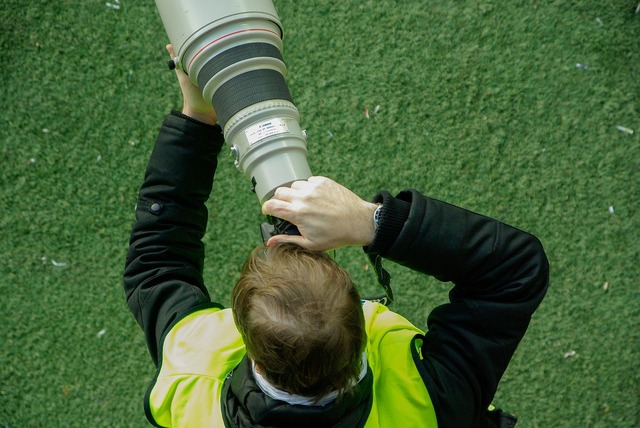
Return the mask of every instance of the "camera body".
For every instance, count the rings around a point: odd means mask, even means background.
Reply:
[[[290,185],[294,181],[307,179],[312,175],[307,162],[307,146],[306,137],[299,124],[300,118],[285,80],[286,68],[282,55],[283,30],[272,0],[156,0],[156,5],[175,53],[174,64],[185,72],[202,92],[205,100],[210,100],[215,109],[226,140],[235,156],[236,166],[250,181],[261,204],[270,198],[278,187]]]

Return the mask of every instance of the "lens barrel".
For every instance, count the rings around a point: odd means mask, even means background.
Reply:
[[[176,55],[175,62],[201,90],[205,99],[211,100],[224,131],[225,139],[236,156],[236,165],[251,182],[261,204],[271,198],[277,187],[286,186],[297,180],[304,180],[312,176],[307,161],[306,137],[299,124],[300,118],[285,80],[286,68],[282,55],[282,27],[272,0],[156,0],[156,5]]]

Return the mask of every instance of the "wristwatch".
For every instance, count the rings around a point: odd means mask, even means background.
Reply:
[[[377,231],[379,224],[381,211],[383,206],[381,203],[376,210],[375,210],[373,218],[375,229]]]

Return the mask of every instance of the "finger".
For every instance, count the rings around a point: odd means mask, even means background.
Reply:
[[[313,176],[306,180],[310,183],[319,183],[333,181],[333,180],[323,176]]]
[[[299,180],[292,183],[291,182],[290,188],[297,190],[303,189],[308,187],[309,185],[308,181],[304,180]]]
[[[280,245],[287,243],[291,243],[299,245],[305,247],[305,244],[308,244],[308,241],[303,237],[299,235],[287,235],[281,234],[283,235],[277,235],[273,236],[267,241],[266,245],[269,247]]]
[[[276,199],[270,199],[263,204],[262,209],[262,214],[281,218],[287,220],[289,220],[286,218],[290,212],[290,203]]]
[[[291,201],[300,193],[296,190],[298,189],[293,189],[289,187],[278,187],[274,193],[273,199],[284,201]]]
[[[166,47],[166,49],[173,59],[174,55],[174,52],[172,44],[167,44]]]

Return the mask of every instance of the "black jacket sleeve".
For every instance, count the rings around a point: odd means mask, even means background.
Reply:
[[[201,305],[210,303],[209,295],[203,283],[202,272],[204,257],[204,246],[201,240],[206,229],[208,213],[205,203],[210,194],[217,163],[217,157],[223,143],[223,136],[220,127],[203,124],[173,111],[164,121],[148,164],[136,207],[136,219],[131,235],[124,273],[124,288],[129,307],[145,334],[151,356],[156,366],[160,357],[160,344],[169,327],[184,314]]]
[[[373,244],[365,249],[368,253],[377,254],[417,271],[433,276],[441,281],[451,281],[455,285],[450,292],[450,302],[434,309],[428,319],[428,329],[423,342],[423,378],[435,407],[440,427],[478,426],[496,391],[498,383],[529,324],[531,316],[540,303],[547,289],[549,266],[541,244],[534,236],[495,220],[424,196],[415,190],[407,190],[394,197],[383,191],[374,200],[383,203],[379,229]]]

